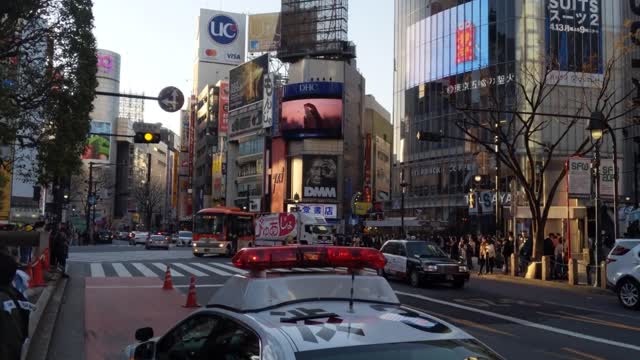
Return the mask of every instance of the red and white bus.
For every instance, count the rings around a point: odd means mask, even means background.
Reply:
[[[218,207],[202,209],[194,216],[192,250],[193,254],[198,257],[209,254],[217,254],[231,256],[238,250],[247,247],[252,247],[255,243],[254,226],[255,214],[241,210],[240,208],[226,207]]]

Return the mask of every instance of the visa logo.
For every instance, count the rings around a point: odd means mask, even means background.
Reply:
[[[227,53],[227,58],[233,60],[241,60],[241,58],[239,54]]]

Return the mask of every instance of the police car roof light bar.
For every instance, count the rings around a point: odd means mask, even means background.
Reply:
[[[376,270],[384,267],[386,260],[382,253],[375,249],[368,248],[327,246],[282,246],[278,247],[248,248],[241,249],[233,258],[232,262],[236,267],[254,272],[278,268],[345,267],[351,269],[371,268]]]

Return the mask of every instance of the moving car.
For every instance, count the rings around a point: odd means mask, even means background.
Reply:
[[[378,272],[385,277],[392,277],[408,281],[412,286],[417,287],[426,283],[449,283],[458,288],[462,288],[469,279],[470,276],[467,267],[449,258],[446,253],[433,243],[417,240],[389,240],[383,244],[380,250],[384,255],[387,261],[385,266]]]
[[[171,241],[170,236],[159,234],[152,234],[154,235],[150,235],[145,245],[145,249],[158,248],[164,248],[165,250],[169,250],[170,244]]]
[[[109,231],[107,230],[100,230],[98,234],[98,242],[107,244],[112,242],[114,238],[113,234]]]
[[[145,231],[134,231],[130,237],[130,245],[134,245],[141,244],[146,245],[147,240],[149,236],[149,233]]]
[[[617,293],[619,301],[625,308],[638,310],[640,307],[640,239],[618,239],[607,257],[607,285]]]
[[[176,244],[178,246],[191,246],[192,240],[192,232],[190,231],[180,231],[177,233]]]
[[[378,275],[363,273],[362,268],[382,269],[385,259],[376,249],[326,246],[289,246],[285,247],[247,248],[240,250],[231,261],[236,267],[246,270],[247,275],[234,275],[212,296],[207,307],[191,314],[161,336],[154,337],[153,329],[148,327],[138,329],[134,336],[139,342],[125,348],[127,359],[258,359],[305,360],[327,359],[338,360],[363,359],[373,360],[394,358],[401,359],[503,359],[498,354],[460,329],[435,317],[401,305],[395,293],[386,280]],[[344,270],[318,271],[318,267],[347,268],[353,275]],[[291,269],[284,274],[269,272],[279,268]]]

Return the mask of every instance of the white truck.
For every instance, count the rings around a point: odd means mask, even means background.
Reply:
[[[331,245],[335,243],[334,227],[328,223],[324,217],[301,213],[295,212],[291,213],[279,213],[265,214],[255,220],[255,242],[256,246],[276,246],[292,244],[311,245]]]

